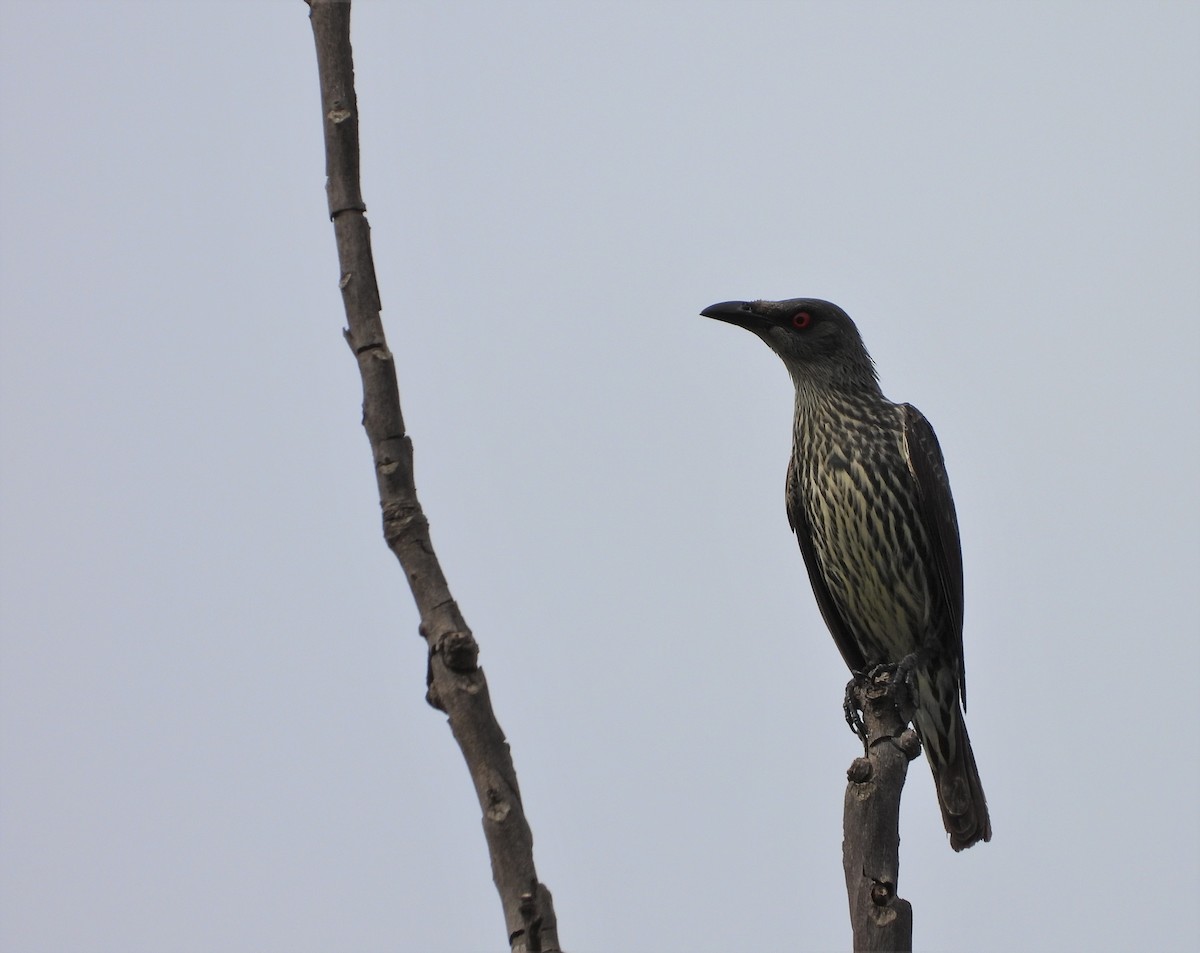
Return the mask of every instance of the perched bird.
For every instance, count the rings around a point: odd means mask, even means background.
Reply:
[[[944,823],[955,851],[992,837],[987,807],[963,717],[965,682],[962,642],[963,574],[957,519],[940,448],[931,425],[914,406],[889,402],[882,394],[873,363],[852,320],[840,307],[821,299],[801,298],[780,301],[722,302],[700,313],[753,331],[783,360],[796,387],[793,450],[785,482],[788,520],[798,539],[820,611],[847,665],[857,675],[880,665],[900,665],[915,689],[913,722],[932,768]]]

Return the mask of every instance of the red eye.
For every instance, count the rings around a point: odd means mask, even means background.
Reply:
[[[812,320],[811,314],[805,311],[800,311],[793,315],[791,321],[794,328],[798,330],[806,329],[811,324]]]

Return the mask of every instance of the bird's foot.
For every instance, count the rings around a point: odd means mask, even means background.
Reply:
[[[882,683],[890,694],[898,710],[907,720],[911,720],[911,714],[915,710],[917,689],[915,671],[919,660],[916,653],[911,653],[896,663],[885,663],[874,666],[864,676],[869,683]]]
[[[852,731],[862,742],[864,746],[864,755],[867,750],[867,731],[859,709],[858,694],[859,681],[864,677],[861,673],[855,672],[853,677],[846,685],[843,707],[846,721]]]

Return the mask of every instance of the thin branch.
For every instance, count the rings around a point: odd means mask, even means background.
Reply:
[[[862,715],[867,756],[855,760],[850,767],[844,805],[843,861],[855,951],[912,951],[912,907],[897,895],[899,852],[899,806],[909,761],[920,753],[920,743],[898,706],[890,672],[884,671],[871,676],[857,677],[848,689]]]
[[[364,203],[360,192],[358,118],[350,43],[350,0],[308,0],[316,47],[322,102],[329,212],[334,224],[341,275],[340,284],[348,326],[345,336],[358,362],[363,386],[363,421],[372,451],[383,518],[384,538],[405,571],[420,617],[420,632],[429,645],[428,702],[448,715],[451,730],[465,757],[481,806],[494,879],[502,901],[511,950],[532,953],[559,949],[550,891],[538,881],[532,855],[532,834],[526,821],[508,745],[492,711],[486,680],[477,663],[478,647],[453,598],[431,543],[428,525],[415,491],[412,444],[403,423],[394,361],[385,339]]]

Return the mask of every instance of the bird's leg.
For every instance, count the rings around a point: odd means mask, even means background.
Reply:
[[[846,721],[852,731],[862,742],[864,746],[864,756],[867,751],[867,732],[859,708],[857,697],[857,689],[860,679],[864,677],[862,673],[854,672],[852,678],[846,686],[843,707]]]
[[[894,701],[899,711],[906,722],[910,721],[917,704],[917,688],[915,673],[919,660],[917,653],[910,653],[893,666],[888,666],[891,670],[891,683]]]

